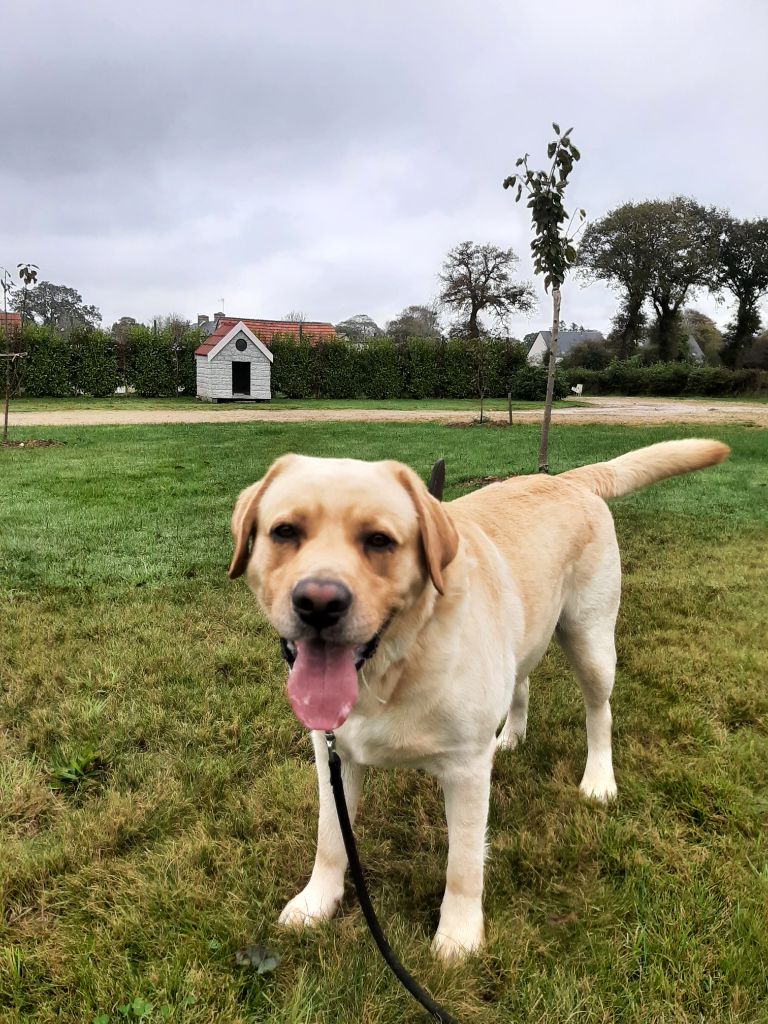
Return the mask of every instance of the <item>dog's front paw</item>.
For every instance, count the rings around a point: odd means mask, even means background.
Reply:
[[[580,793],[582,797],[594,800],[606,805],[616,799],[617,795],[617,786],[612,774],[608,775],[606,774],[594,776],[589,776],[589,778],[586,773],[580,784]]]
[[[432,944],[432,951],[437,957],[445,962],[460,960],[482,946],[484,941],[484,928],[481,914],[479,920],[457,923],[451,927],[445,925],[441,922]]]
[[[292,928],[313,927],[329,919],[334,915],[342,896],[342,892],[321,887],[310,882],[300,893],[288,902],[279,916],[278,923],[282,926]]]

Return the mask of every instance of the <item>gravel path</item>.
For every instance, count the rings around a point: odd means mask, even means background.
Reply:
[[[10,412],[11,427],[109,426],[189,423],[227,423],[260,422],[291,423],[316,421],[377,422],[425,422],[470,423],[477,415],[477,411],[360,409],[273,409],[261,405],[248,409],[232,409],[225,406],[202,405],[197,409],[70,409],[58,411]],[[695,400],[615,398],[581,398],[589,407],[558,405],[553,411],[553,421],[576,424],[609,423],[632,425],[674,423],[748,423],[768,428],[768,404]],[[532,423],[542,420],[541,410],[513,411],[513,422]],[[494,412],[488,418],[506,422],[506,413]]]

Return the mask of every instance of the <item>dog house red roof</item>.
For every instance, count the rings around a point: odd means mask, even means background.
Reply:
[[[206,355],[238,324],[242,322],[261,342],[268,346],[275,335],[292,335],[298,338],[300,334],[313,346],[320,342],[332,340],[336,335],[333,325],[329,323],[306,321],[300,324],[294,321],[279,321],[248,319],[232,317],[225,317],[217,320],[215,329],[195,351],[195,355]]]

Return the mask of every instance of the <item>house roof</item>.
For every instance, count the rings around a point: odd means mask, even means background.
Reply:
[[[689,334],[687,341],[687,346],[690,354],[695,358],[704,358],[704,354],[697,340],[693,334]]]
[[[557,331],[557,355],[563,355],[575,345],[580,345],[585,341],[605,341],[605,339],[599,331]],[[532,348],[540,336],[544,339],[544,343],[548,348],[552,339],[552,331],[540,331],[538,335],[532,340],[528,346],[528,352]]]
[[[276,334],[292,335],[298,337],[300,326],[302,335],[312,345],[335,338],[336,334],[334,327],[329,323],[304,321],[301,325],[294,321],[280,321],[262,320],[231,317],[223,317],[216,321],[216,325],[213,331],[195,351],[195,355],[206,355],[237,325],[242,323],[264,344],[269,345]]]
[[[6,331],[10,334],[14,334],[20,331],[22,325],[21,321],[21,317],[20,313],[10,312],[6,314],[0,311],[0,331]]]
[[[564,354],[576,345],[586,342],[598,342],[602,343],[605,339],[601,332],[593,330],[564,330],[558,332],[557,351],[559,356]],[[542,337],[547,347],[551,344],[551,331],[547,330],[538,332],[538,333],[529,346],[529,350],[540,335]]]
[[[208,361],[212,360],[220,350],[227,346],[230,341],[239,335],[245,334],[248,339],[263,353],[270,362],[273,362],[273,356],[267,347],[247,326],[243,321],[237,321],[231,329],[219,339],[213,347],[208,346],[208,342],[200,346],[195,350],[195,355],[202,355],[206,354]],[[207,353],[201,351],[204,347],[208,349]]]

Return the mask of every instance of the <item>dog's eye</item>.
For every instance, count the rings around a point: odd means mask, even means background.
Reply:
[[[379,532],[375,532],[365,536],[365,545],[371,549],[380,550],[389,550],[395,546],[395,541],[385,533]]]
[[[292,540],[297,538],[298,534],[297,528],[288,523],[281,523],[271,529],[271,535],[273,539],[280,540]]]

